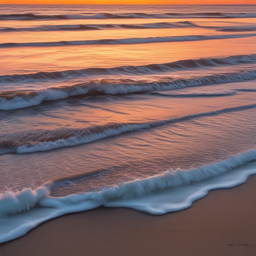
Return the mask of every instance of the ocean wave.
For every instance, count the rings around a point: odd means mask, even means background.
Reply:
[[[199,182],[214,177],[250,162],[256,160],[256,150],[252,150],[243,153],[237,156],[233,156],[226,160],[185,171],[178,169],[174,171],[172,170],[148,178],[136,180],[117,185],[113,187],[107,187],[97,192],[91,192],[72,195],[60,198],[55,198],[49,197],[49,193],[55,186],[56,180],[50,181],[34,190],[27,188],[19,192],[9,192],[0,195],[0,203],[1,207],[0,216],[10,215],[24,211],[28,211],[41,201],[44,201],[40,205],[44,207],[60,207],[53,202],[56,201],[61,201],[61,203],[78,203],[85,200],[93,200],[103,204],[116,199],[124,199],[144,196],[156,191],[179,186],[184,186],[195,182]],[[66,179],[61,177],[60,176],[59,180]],[[48,198],[48,200],[42,200],[43,198]]]
[[[0,195],[0,221],[6,225],[2,225],[0,235],[0,244],[26,234],[29,230],[46,221],[68,213],[86,211],[103,205],[109,207],[128,207],[153,214],[158,215],[181,210],[190,207],[193,202],[205,196],[210,190],[222,188],[228,188],[233,187],[245,182],[249,176],[256,173],[255,166],[245,166],[256,159],[256,150],[251,150],[229,158],[229,159],[204,166],[185,171],[179,169],[175,170],[170,170],[155,176],[128,182],[111,187],[104,188],[100,191],[76,194],[58,198],[49,197],[49,194],[52,189],[53,182],[50,182],[34,190],[28,188],[16,193],[10,192]],[[35,211],[29,210],[36,205],[41,206]],[[26,210],[20,218],[19,214],[12,215]],[[238,168],[244,166],[243,170]],[[11,214],[11,220],[8,218]]]
[[[180,169],[167,171],[158,175],[144,179],[140,179],[128,182],[111,187],[103,188],[100,192],[83,193],[76,195],[72,195],[61,198],[61,202],[67,204],[72,201],[76,203],[86,200],[92,200],[104,204],[110,201],[122,199],[126,199],[142,197],[158,191],[164,190],[170,188],[189,185],[189,184],[206,180],[232,170],[249,162],[256,160],[256,150],[252,150],[243,153],[237,156],[233,156],[229,159],[204,166],[196,168],[186,171]],[[57,201],[53,197],[51,201],[50,197],[49,199],[44,201],[39,205],[50,207],[56,207],[55,202],[53,201]]]
[[[168,93],[170,94],[164,93],[152,93],[152,94],[166,97],[179,98],[185,98],[202,97],[217,97],[228,96],[232,96],[236,94],[236,91],[227,91],[225,92],[217,92],[213,93],[209,92],[199,93],[182,93],[178,94],[172,93],[174,94]]]
[[[107,39],[93,40],[71,41],[45,42],[39,42],[17,43],[1,43],[0,48],[5,48],[26,47],[49,47],[66,46],[89,45],[109,45],[138,44],[153,43],[174,42],[197,41],[207,40],[230,39],[252,37],[256,36],[256,34],[229,34],[227,35],[200,35],[182,36],[160,37],[137,38],[115,39]]]
[[[43,198],[47,197],[48,196],[50,192],[45,185],[34,190],[30,188],[23,189],[22,191],[18,192],[8,192],[4,194],[0,194],[0,217],[3,216],[17,213],[30,210],[32,208]]]
[[[187,21],[183,21],[181,22],[161,22],[157,23],[137,24],[92,24],[64,25],[47,25],[43,26],[31,27],[16,28],[8,27],[0,28],[0,32],[18,32],[23,31],[21,32],[36,31],[83,31],[90,30],[111,29],[115,28],[130,29],[149,29],[170,28],[176,28],[199,27],[201,27],[191,22]]]
[[[97,175],[98,176],[106,175],[111,169],[99,169],[97,170],[87,171],[83,173],[74,174],[67,176],[59,177],[50,181],[35,189],[30,188],[26,188],[20,191],[12,192],[14,191],[9,191],[5,193],[0,194],[0,217],[11,215],[23,212],[28,211],[36,206],[40,200],[44,198],[49,197],[51,191],[59,187],[59,186],[63,186],[67,184],[79,182],[86,178]]]
[[[68,70],[52,72],[41,72],[29,74],[24,74],[4,75],[0,76],[0,83],[27,81],[37,80],[60,79],[65,79],[74,78],[82,76],[99,75],[104,75],[135,74],[149,74],[167,72],[182,69],[199,68],[229,65],[236,65],[245,64],[256,63],[256,53],[251,55],[239,55],[231,56],[220,58],[209,58],[193,59],[181,60],[173,62],[161,64],[152,64],[141,66],[128,66],[109,68],[92,68],[76,70]]]
[[[200,113],[174,118],[159,121],[143,123],[123,123],[117,124],[113,123],[102,126],[94,126],[82,129],[62,129],[41,131],[27,131],[26,135],[24,132],[13,134],[8,134],[9,138],[11,135],[13,139],[2,139],[0,143],[0,154],[13,153],[29,153],[52,150],[65,147],[70,147],[93,142],[106,138],[124,134],[130,132],[135,132],[153,128],[168,124],[186,121],[198,118],[219,115],[225,113],[240,111],[255,108],[256,104],[249,104],[251,105],[246,105],[229,108],[226,108],[214,111]]]
[[[256,92],[256,88],[239,88],[241,89],[237,89],[237,91],[248,92]]]
[[[69,147],[88,143],[102,139],[108,137],[112,137],[121,134],[138,130],[150,128],[150,126],[155,125],[154,123],[150,124],[135,124],[137,123],[132,124],[126,123],[128,124],[108,124],[104,126],[95,126],[87,128],[81,129],[64,129],[45,131],[30,131],[28,135],[22,133],[20,134],[16,134],[16,138],[14,140],[10,139],[1,140],[0,147],[0,154],[9,153],[28,153],[42,151],[46,151],[64,147]]]
[[[212,29],[217,31],[228,32],[245,32],[256,31],[256,27],[251,25],[243,26],[226,26],[222,27],[216,26],[205,26],[201,25],[188,21],[182,21],[178,22],[160,22],[156,23],[134,24],[88,24],[66,25],[49,25],[30,27],[22,27],[18,28],[10,27],[0,27],[0,33],[2,32],[6,33],[7,32],[26,32],[49,31],[87,31],[96,30],[117,29],[157,29],[184,28],[188,28],[195,27],[199,28]]]
[[[132,94],[153,92],[156,91],[165,91],[179,89],[189,87],[203,86],[217,84],[236,82],[240,82],[248,80],[252,80],[256,79],[256,71],[252,70],[248,71],[243,71],[236,73],[219,74],[195,78],[189,79],[181,79],[173,80],[168,78],[169,81],[161,82],[150,82],[131,80],[109,80],[103,79],[99,81],[91,81],[87,83],[78,84],[66,87],[53,87],[48,89],[36,91],[8,91],[0,93],[0,110],[7,110],[23,108],[38,105],[45,101],[53,101],[81,95],[86,96],[109,95]]]
[[[256,13],[232,13],[210,12],[201,12],[197,13],[161,13],[157,14],[141,13],[121,13],[117,14],[111,13],[96,13],[88,15],[81,14],[77,15],[68,14],[58,15],[43,15],[30,13],[26,13],[20,14],[21,13],[8,14],[4,14],[0,15],[0,20],[50,20],[85,19],[133,19],[144,18],[142,19],[151,18],[208,18],[252,18],[256,17]]]
[[[218,28],[217,31],[228,32],[243,32],[256,31],[256,27],[255,26],[251,26],[247,25],[249,26],[236,26],[228,27]]]
[[[99,175],[106,175],[111,169],[99,169],[97,170],[87,171],[83,173],[74,174],[67,176],[59,177],[50,181],[35,189],[30,188],[26,188],[20,191],[12,192],[14,191],[9,191],[5,193],[0,194],[0,217],[10,215],[16,214],[21,212],[28,211],[36,206],[40,200],[44,198],[49,197],[51,191],[59,187],[67,184],[79,182],[84,179],[92,176]]]

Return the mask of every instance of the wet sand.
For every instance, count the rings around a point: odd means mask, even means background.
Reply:
[[[212,191],[204,198],[194,203],[192,207],[186,210],[161,216],[154,216],[128,209],[101,208],[87,212],[73,214],[61,217],[41,225],[21,238],[0,245],[0,256],[36,256],[59,256],[73,255],[75,256],[94,255],[151,256],[173,255],[222,256],[238,256],[256,255],[256,176],[252,176],[246,183],[235,188]]]

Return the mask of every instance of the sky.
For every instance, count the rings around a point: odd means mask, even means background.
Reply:
[[[256,4],[256,0],[0,0],[0,4],[150,4],[163,4],[161,5],[168,4]]]

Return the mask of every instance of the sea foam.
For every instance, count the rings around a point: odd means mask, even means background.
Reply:
[[[2,210],[0,220],[1,225],[0,236],[0,243],[14,239],[25,234],[30,230],[45,221],[68,213],[84,211],[98,207],[102,205],[109,207],[127,207],[157,215],[180,210],[190,207],[193,202],[205,196],[210,190],[222,188],[228,188],[233,187],[245,182],[249,176],[256,173],[256,150],[252,150],[222,161],[185,171],[179,169],[175,171],[170,170],[155,176],[136,180],[100,190],[102,191],[75,194],[59,198],[53,198],[48,195],[50,189],[54,187],[54,182],[50,182],[35,190],[29,189],[14,193],[9,192],[1,196],[0,203]],[[32,208],[36,204],[41,206]],[[20,214],[10,215],[14,213]],[[25,211],[21,213],[18,212]]]
[[[67,87],[55,87],[43,90],[29,92],[17,91],[11,91],[9,96],[5,91],[0,97],[0,110],[6,110],[23,108],[38,105],[45,101],[51,101],[63,99],[79,95],[87,96],[106,95],[132,94],[139,93],[145,93],[157,91],[165,91],[179,89],[189,87],[193,87],[210,85],[219,84],[239,82],[256,79],[256,70],[250,70],[248,71],[242,71],[234,73],[220,74],[212,75],[189,79],[178,79],[174,80],[170,79],[170,82],[142,82],[134,80],[131,80],[127,83],[117,82],[109,80],[91,81],[87,83],[82,83]]]

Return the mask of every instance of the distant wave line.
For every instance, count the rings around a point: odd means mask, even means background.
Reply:
[[[185,69],[202,68],[207,67],[236,65],[245,64],[256,63],[256,54],[249,55],[237,55],[220,58],[211,58],[191,59],[181,60],[173,62],[161,64],[151,64],[140,66],[125,66],[109,68],[92,68],[76,70],[69,70],[50,72],[42,72],[27,74],[22,74],[6,75],[0,76],[0,83],[8,83],[29,81],[38,80],[65,79],[70,79],[83,76],[98,75],[105,75],[134,74],[152,74],[156,73],[169,72],[174,70]]]
[[[181,22],[161,22],[157,23],[135,24],[88,24],[66,25],[49,25],[33,27],[14,28],[10,27],[0,28],[0,32],[12,32],[43,31],[79,31],[107,29],[119,28],[124,29],[149,29],[170,28],[176,28],[199,27],[201,27],[191,22],[187,21],[183,21]]]
[[[45,42],[40,42],[18,43],[4,43],[0,44],[0,48],[4,48],[27,47],[56,47],[60,46],[95,45],[105,45],[140,44],[152,43],[175,42],[198,41],[208,40],[225,39],[243,38],[250,37],[255,37],[256,34],[230,34],[228,35],[210,35],[206,36],[202,35],[180,36],[162,37],[135,38],[117,39],[107,39],[93,40],[71,41]]]
[[[134,24],[74,24],[70,25],[66,24],[67,25],[49,25],[30,27],[21,27],[17,28],[13,27],[4,27],[0,28],[0,33],[13,32],[38,32],[42,31],[46,32],[55,31],[88,31],[95,30],[118,29],[160,29],[183,28],[195,28],[212,29],[217,31],[228,32],[243,32],[256,31],[256,26],[251,25],[235,26],[205,26],[201,25],[188,21],[181,21],[179,22],[166,22]]]
[[[206,97],[217,97],[232,96],[236,94],[236,90],[232,91],[230,91],[215,93],[208,93],[204,92],[200,93],[185,93],[175,94],[157,93],[158,92],[152,93],[152,94],[164,97],[177,98],[189,98]]]
[[[71,14],[49,15],[43,15],[30,13],[26,13],[20,14],[21,13],[8,14],[4,14],[0,15],[0,20],[57,20],[80,19],[133,19],[144,18],[142,19],[151,18],[160,18],[158,19],[165,18],[252,18],[256,17],[256,13],[232,13],[210,12],[198,12],[196,13],[162,13],[157,14],[141,13],[122,13],[118,14],[110,13],[93,13],[88,15],[80,14]]]

